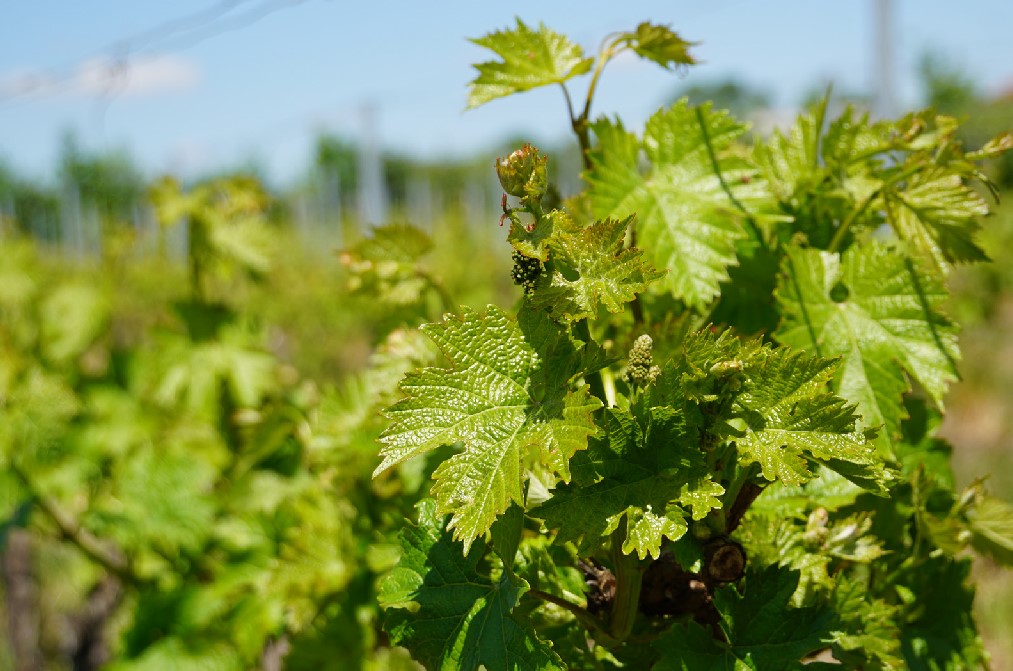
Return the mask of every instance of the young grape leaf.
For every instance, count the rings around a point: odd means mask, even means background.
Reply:
[[[978,551],[988,554],[1005,566],[1013,566],[1013,506],[1003,500],[992,497],[984,497],[974,505],[970,526],[972,534],[972,544]]]
[[[851,579],[845,573],[837,576],[832,595],[835,611],[840,616],[839,631],[834,631],[834,657],[842,662],[847,668],[867,668],[885,671],[901,671],[906,668],[900,651],[900,633],[897,623],[900,614],[898,606],[889,604],[881,599],[871,599],[860,581]]]
[[[895,147],[898,142],[898,131],[895,123],[888,121],[871,122],[868,112],[858,115],[852,106],[848,105],[840,115],[828,124],[825,134],[821,141],[821,153],[823,161],[831,173],[841,175],[846,186],[850,178],[865,174],[881,165],[881,155]]]
[[[928,168],[913,175],[903,190],[888,190],[885,194],[887,219],[899,237],[908,241],[932,263],[940,275],[946,276],[952,263],[987,260],[987,256],[973,238],[979,227],[977,218],[986,215],[989,209],[983,197],[965,184],[959,175],[942,168]]]
[[[510,616],[529,584],[506,571],[495,583],[479,573],[478,564],[485,552],[485,542],[479,539],[468,551],[448,535],[432,499],[419,503],[419,525],[407,525],[400,534],[402,556],[396,568],[380,582],[378,599],[385,610],[384,625],[394,644],[406,647],[427,669],[454,669],[458,671],[477,671],[480,667],[493,671],[549,671],[566,668],[548,644],[538,639],[531,628]]]
[[[820,140],[828,99],[824,97],[807,112],[801,114],[787,136],[776,128],[763,143],[758,143],[754,152],[757,164],[775,196],[782,201],[789,201],[802,189],[812,190],[819,182],[823,172],[820,160]]]
[[[741,406],[746,427],[745,434],[735,440],[740,462],[758,461],[767,480],[780,480],[788,485],[799,485],[813,477],[808,467],[808,460],[815,460],[866,486],[885,492],[885,469],[873,446],[861,432],[855,431],[856,415],[844,400],[825,390],[837,367],[836,361],[811,356],[783,348],[760,348],[747,365],[745,371],[748,382],[736,402]]]
[[[799,573],[774,566],[750,571],[745,578],[745,591],[730,585],[716,591],[713,602],[721,616],[719,624],[725,640],[719,640],[709,631],[695,622],[675,626],[653,644],[662,656],[653,671],[747,671],[804,669],[801,660],[811,653],[829,645],[835,618],[831,611],[819,606],[793,608],[788,604],[799,583]]]
[[[879,434],[879,446],[889,454],[901,431],[900,422],[907,415],[901,398],[909,388],[905,372],[918,382],[939,406],[948,383],[956,379],[956,329],[937,311],[947,292],[935,276],[922,271],[910,258],[880,243],[870,242],[866,245],[851,247],[842,255],[809,249],[788,248],[777,293],[784,317],[775,337],[783,344],[812,351],[822,356],[843,356],[843,363],[835,379],[835,392],[857,406],[864,427],[886,426]]]
[[[596,432],[592,416],[601,404],[584,386],[573,392],[568,390],[570,379],[581,372],[584,360],[569,337],[544,317],[530,317],[521,327],[493,305],[483,317],[467,307],[462,317],[449,316],[444,323],[424,325],[421,329],[436,343],[451,362],[451,368],[427,368],[406,375],[400,387],[408,396],[385,411],[391,423],[381,437],[383,459],[374,476],[401,462],[441,446],[460,444],[461,451],[442,463],[435,471],[433,491],[440,514],[453,513],[449,526],[466,549],[514,502],[523,504],[523,486],[529,469],[537,463],[568,480],[567,462],[574,453],[586,447],[588,437]]]
[[[479,63],[474,66],[478,71],[478,75],[470,84],[468,108],[474,108],[495,99],[542,86],[563,82],[590,70],[593,60],[584,56],[582,48],[565,37],[541,24],[536,32],[518,18],[516,28],[493,32],[483,37],[471,41],[496,53],[502,60]]]
[[[558,539],[578,541],[582,550],[591,550],[601,542],[601,538],[616,530],[625,517],[628,531],[622,547],[625,553],[637,552],[640,557],[659,556],[662,538],[678,539],[688,530],[687,517],[702,519],[711,509],[721,507],[720,497],[725,490],[711,479],[702,454],[689,443],[684,416],[670,408],[653,408],[650,423],[645,433],[631,414],[618,408],[606,411],[606,436],[591,441],[588,450],[575,456],[571,463],[573,482],[556,488],[552,497],[530,513],[545,520],[548,526],[558,529]]]
[[[581,230],[557,233],[549,242],[550,256],[557,269],[537,286],[531,298],[532,308],[549,310],[554,318],[570,322],[595,316],[600,302],[611,313],[622,312],[625,303],[631,301],[652,281],[663,276],[642,259],[643,251],[635,248],[623,249],[624,240],[631,217],[624,220],[606,219]]]
[[[697,62],[688,50],[695,44],[684,40],[667,26],[645,22],[641,22],[634,31],[623,33],[616,39],[615,43],[629,46],[641,57],[651,61],[667,69],[674,69],[680,66],[692,65]]]
[[[601,218],[623,218],[635,213],[638,218],[638,240],[651,256],[655,266],[668,271],[662,285],[677,297],[698,308],[708,304],[719,292],[719,284],[728,279],[727,267],[735,262],[735,241],[744,235],[732,214],[733,206],[715,170],[711,148],[727,183],[735,183],[741,198],[756,192],[756,185],[742,185],[741,178],[746,175],[742,162],[720,158],[721,152],[747,129],[724,112],[712,111],[709,105],[700,108],[699,113],[684,98],[668,109],[659,111],[647,121],[642,144],[617,121],[599,120],[592,127],[600,146],[591,154],[592,168],[587,174],[591,207],[595,216]],[[641,147],[651,164],[646,174],[641,173]]]
[[[376,227],[372,230],[371,235],[339,253],[341,262],[349,274],[347,286],[350,291],[360,293],[394,305],[412,305],[417,303],[430,284],[418,270],[418,260],[432,248],[432,243],[428,235],[415,227],[403,224]]]
[[[998,158],[1007,152],[1013,150],[1013,132],[1005,131],[988,140],[980,149],[972,152],[968,152],[965,156],[968,160],[976,161],[980,160]]]

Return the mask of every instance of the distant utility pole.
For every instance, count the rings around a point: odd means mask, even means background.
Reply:
[[[896,81],[894,75],[894,0],[871,0],[875,5],[874,17],[875,25],[875,35],[873,64],[874,70],[874,113],[881,118],[893,117],[897,112]]]
[[[383,169],[383,164],[376,129],[377,107],[372,104],[366,104],[361,108],[362,130],[358,145],[358,211],[360,223],[378,225],[386,223],[387,215],[387,195]]]

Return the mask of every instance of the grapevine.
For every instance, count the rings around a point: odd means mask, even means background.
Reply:
[[[529,144],[496,162],[519,299],[513,311],[464,309],[422,329],[444,353],[444,364],[408,373],[400,385],[404,397],[387,409],[378,475],[420,458],[433,464],[431,493],[401,536],[399,565],[380,584],[389,636],[429,669],[734,669],[855,668],[978,668],[987,662],[969,614],[966,547],[990,548],[975,540],[984,518],[1012,520],[1013,512],[977,484],[960,493],[931,431],[941,418],[943,394],[956,377],[957,327],[941,312],[951,267],[984,258],[974,235],[989,205],[973,184],[985,179],[977,163],[1011,147],[1007,136],[969,152],[955,139],[956,120],[926,111],[875,123],[852,108],[829,120],[827,100],[818,101],[790,130],[744,145],[746,126],[722,110],[681,100],[653,115],[638,135],[614,117],[589,118],[593,98],[606,64],[626,50],[670,70],[691,66],[693,45],[666,27],[649,23],[607,37],[593,58],[561,33],[519,22],[474,41],[497,57],[479,64],[470,88],[469,107],[542,86],[560,87],[585,164],[585,190],[560,205],[548,197],[547,157]],[[574,108],[573,80],[591,74],[583,109]],[[934,612],[945,601],[961,606]]]

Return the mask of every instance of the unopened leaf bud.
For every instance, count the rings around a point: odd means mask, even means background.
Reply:
[[[495,166],[498,177],[502,187],[507,194],[518,197],[539,200],[545,194],[547,187],[547,173],[546,166],[548,158],[540,153],[536,148],[526,143],[523,147],[513,152],[507,157],[497,159]]]

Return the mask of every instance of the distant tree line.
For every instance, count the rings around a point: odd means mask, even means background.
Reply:
[[[425,227],[446,217],[479,222],[495,217],[501,192],[495,180],[491,155],[504,155],[523,144],[527,138],[511,138],[498,146],[467,157],[446,157],[424,160],[393,151],[374,148],[348,137],[326,134],[319,136],[304,178],[288,188],[271,191],[277,223],[287,222],[307,232],[343,235],[369,224],[379,224],[376,218],[409,220]],[[80,253],[98,252],[110,235],[156,228],[146,196],[150,181],[158,176],[146,176],[126,150],[88,151],[69,133],[64,139],[53,180],[29,179],[0,161],[0,232],[17,232]],[[943,113],[970,120],[961,127],[962,138],[972,147],[1008,128],[1013,117],[1013,90],[997,97],[985,96],[971,77],[940,56],[926,55],[920,63],[919,74],[925,103]],[[772,98],[766,91],[732,77],[694,82],[672,92],[671,101],[687,96],[692,104],[707,100],[747,120],[770,107]],[[550,180],[564,196],[579,190],[580,160],[575,146],[548,147]],[[1013,158],[1008,155],[992,167],[992,178],[1003,188],[1013,188]],[[868,104],[861,96],[837,93],[834,98],[861,106]],[[256,167],[224,172],[258,177]]]
[[[421,160],[393,151],[381,151],[371,160],[364,160],[363,147],[350,138],[333,135],[320,135],[305,176],[290,187],[271,189],[276,223],[289,222],[301,228],[352,227],[383,223],[366,217],[365,199],[382,200],[386,219],[408,219],[424,226],[441,217],[458,215],[487,221],[496,219],[501,193],[495,178],[492,155],[498,150],[503,155],[525,141],[520,137],[470,157]],[[141,231],[156,227],[146,195],[150,184],[158,175],[147,176],[125,150],[97,151],[84,149],[71,134],[64,139],[54,179],[41,180],[25,177],[11,167],[0,162],[0,231],[17,232],[51,244],[87,253],[99,251],[103,240],[116,233]],[[565,192],[577,189],[579,162],[575,149],[551,152],[560,158],[551,163],[553,179]],[[243,174],[261,178],[256,167],[229,171],[214,176]],[[379,176],[364,175],[371,165],[379,166]]]

